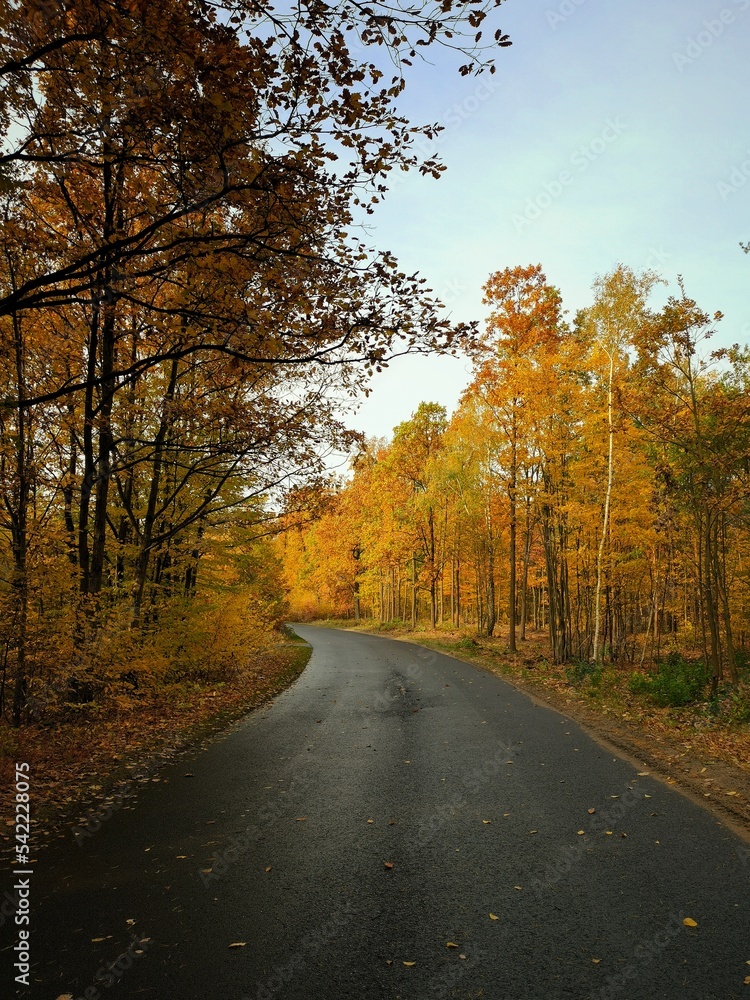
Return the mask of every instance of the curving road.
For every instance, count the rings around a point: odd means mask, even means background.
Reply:
[[[710,814],[597,744],[568,719],[531,701],[495,676],[417,646],[374,636],[299,626],[297,632],[314,646],[309,666],[290,689],[203,749],[184,756],[93,829],[49,848],[39,858],[33,881],[32,986],[20,996],[168,1000],[381,1000],[620,998],[624,1000],[731,1000],[750,996],[750,921],[748,848]]]

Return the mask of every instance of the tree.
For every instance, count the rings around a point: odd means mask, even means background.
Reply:
[[[420,576],[425,582],[430,596],[430,622],[434,629],[437,619],[437,588],[442,576],[445,550],[445,522],[441,514],[441,498],[434,489],[435,464],[442,449],[447,423],[445,407],[432,403],[421,403],[410,420],[402,423],[395,428],[392,448],[388,460],[393,473],[405,488],[399,508],[414,532],[414,546],[411,559],[412,579],[412,625],[417,623],[417,587]],[[418,551],[421,556],[421,571],[417,571]]]
[[[680,296],[673,296],[638,341],[640,371],[645,389],[639,400],[639,417],[660,447],[660,459],[676,501],[689,512],[696,532],[697,549],[695,562],[704,639],[704,653],[711,667],[714,692],[727,671],[732,684],[738,682],[726,571],[726,546],[728,519],[746,500],[745,458],[748,439],[748,407],[739,372],[719,377],[711,370],[724,356],[723,351],[706,358],[699,353],[722,314],[707,315],[687,294],[680,279]],[[741,352],[729,353],[736,366],[741,363]]]
[[[517,531],[519,479],[522,462],[521,449],[524,445],[534,372],[545,352],[555,349],[561,334],[561,300],[559,292],[548,284],[540,264],[526,267],[507,268],[491,275],[484,287],[484,303],[493,307],[477,355],[477,370],[470,391],[481,393],[507,443],[508,453],[504,462],[509,506],[509,582],[508,605],[510,652],[516,652],[517,598]]]
[[[606,394],[606,434],[607,444],[606,477],[602,518],[596,562],[596,585],[594,601],[594,628],[592,662],[598,662],[601,621],[600,611],[605,549],[607,543],[615,466],[614,444],[616,431],[614,405],[615,384],[628,369],[628,347],[636,341],[647,320],[647,300],[652,289],[659,279],[654,272],[645,272],[639,275],[624,265],[619,265],[614,271],[603,277],[597,278],[594,284],[595,302],[579,316],[579,325],[592,344],[590,365],[593,372],[599,368],[597,354],[602,354],[606,360],[604,383]]]

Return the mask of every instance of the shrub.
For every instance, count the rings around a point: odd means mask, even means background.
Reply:
[[[565,673],[569,684],[576,686],[588,682],[593,686],[597,685],[601,679],[602,673],[601,666],[596,664],[585,661],[573,661],[566,669]]]
[[[629,688],[632,693],[646,695],[657,705],[664,707],[678,707],[694,703],[700,699],[709,678],[709,673],[705,665],[700,661],[686,661],[678,652],[672,652],[657,668],[656,672],[650,675],[645,675],[635,672],[630,677]]]

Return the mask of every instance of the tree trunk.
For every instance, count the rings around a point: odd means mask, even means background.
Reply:
[[[27,435],[28,416],[25,404],[25,371],[23,346],[20,317],[13,315],[17,399],[17,434],[15,460],[16,472],[16,509],[11,512],[11,529],[14,567],[13,580],[13,589],[17,626],[17,653],[12,712],[12,722],[15,727],[20,727],[27,702],[28,684],[26,655],[28,634],[28,508],[30,492],[28,452],[30,445]]]
[[[600,605],[604,553],[608,532],[610,506],[613,478],[613,456],[614,438],[613,415],[613,394],[614,354],[610,354],[610,359],[608,383],[607,408],[608,445],[607,481],[601,534],[597,557],[597,569],[594,613],[595,617],[592,662],[597,663],[599,659]]]

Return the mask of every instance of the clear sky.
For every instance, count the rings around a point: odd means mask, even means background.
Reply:
[[[435,145],[448,169],[439,181],[403,174],[373,217],[370,238],[373,245],[394,251],[405,269],[420,272],[448,306],[455,320],[484,320],[481,287],[491,272],[520,264],[541,263],[549,281],[559,287],[570,316],[590,302],[592,280],[622,262],[636,269],[653,268],[671,283],[661,298],[676,290],[675,276],[683,274],[687,291],[707,313],[722,310],[721,344],[750,342],[750,258],[738,248],[750,235],[750,0],[508,0],[496,16],[497,25],[512,36],[513,47],[497,51],[497,73],[484,79],[458,77],[456,56],[432,53],[432,64],[415,65],[402,106],[413,122],[440,121],[446,129]],[[466,360],[420,357],[399,359],[372,382],[372,394],[350,422],[369,435],[387,435],[425,399],[453,408],[468,379]]]

